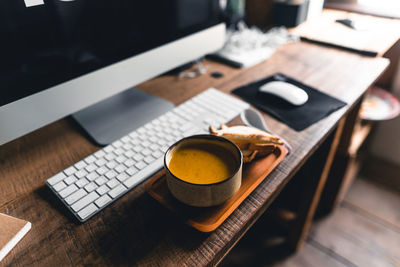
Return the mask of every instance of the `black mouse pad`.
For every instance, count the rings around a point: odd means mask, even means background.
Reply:
[[[239,96],[251,104],[264,111],[270,114],[297,131],[300,131],[315,123],[337,110],[346,105],[346,103],[319,91],[296,80],[279,73],[233,90],[232,93]],[[282,81],[290,83],[305,90],[309,97],[307,102],[300,106],[296,106],[274,95],[259,92],[259,87],[271,81]]]

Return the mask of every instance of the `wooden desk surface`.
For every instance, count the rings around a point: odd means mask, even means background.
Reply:
[[[142,185],[133,190],[84,224],[78,224],[70,218],[68,212],[45,186],[46,179],[98,149],[86,139],[69,119],[64,119],[0,147],[0,211],[32,222],[32,230],[17,245],[4,260],[1,264],[18,266],[35,265],[45,266],[94,264],[109,265],[150,265],[175,266],[216,264],[232,247],[265,210],[294,174],[332,130],[341,118],[377,78],[388,65],[388,60],[381,58],[369,58],[347,52],[306,43],[287,45],[278,50],[269,60],[251,68],[243,70],[235,69],[216,63],[207,62],[208,72],[219,71],[225,75],[220,79],[214,79],[207,74],[194,79],[181,81],[174,77],[160,77],[140,85],[139,88],[172,101],[177,104],[210,87],[215,87],[227,93],[237,87],[277,72],[283,73],[337,97],[350,104],[302,132],[296,132],[266,115],[267,122],[272,130],[290,142],[294,150],[217,230],[209,234],[200,233],[182,223],[147,195]]]
[[[377,56],[382,56],[389,50],[400,37],[400,20],[384,18],[336,10],[325,9],[321,15],[303,23],[297,27],[292,29],[292,33],[296,34],[311,41],[316,41],[356,50],[363,52],[367,52],[376,53]],[[366,29],[355,30],[336,22],[335,19],[350,19],[356,22],[361,27]]]

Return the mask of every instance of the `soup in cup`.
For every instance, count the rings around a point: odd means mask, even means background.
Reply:
[[[207,207],[221,204],[230,198],[237,192],[241,185],[242,173],[242,155],[240,149],[232,142],[224,138],[211,135],[195,135],[183,139],[172,145],[165,154],[164,163],[168,188],[175,198],[188,205],[199,207]]]

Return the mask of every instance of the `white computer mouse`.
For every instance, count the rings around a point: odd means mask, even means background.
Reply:
[[[279,97],[294,105],[298,106],[302,105],[306,103],[308,99],[308,94],[302,89],[290,83],[282,81],[272,81],[263,85],[259,88],[259,92],[265,93],[269,93]]]

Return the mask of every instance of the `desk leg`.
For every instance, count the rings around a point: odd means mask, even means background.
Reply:
[[[325,188],[319,204],[318,211],[322,214],[328,214],[334,210],[334,209],[344,196],[348,188],[351,184],[356,174],[357,168],[357,163],[355,159],[355,155],[349,155],[349,147],[351,147],[352,139],[356,126],[356,125],[360,123],[359,114],[363,98],[354,106],[354,107],[345,118],[344,126],[333,162],[332,167],[327,179]]]
[[[335,155],[345,123],[345,119],[342,119],[339,123],[337,128],[327,139],[313,155],[293,179],[300,179],[304,182],[299,205],[297,210],[295,219],[291,222],[288,234],[288,245],[294,250],[298,250],[302,245],[308,232],[322,193]]]

